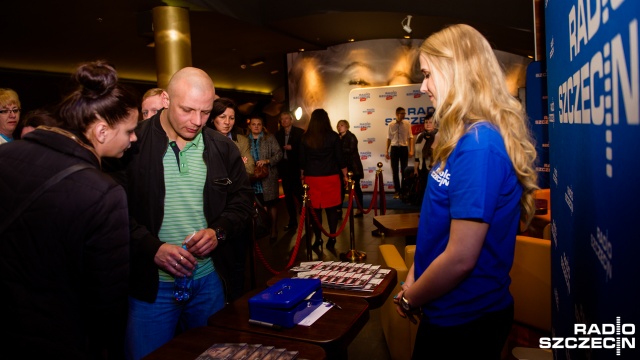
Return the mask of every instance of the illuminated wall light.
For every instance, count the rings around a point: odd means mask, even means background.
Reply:
[[[306,50],[303,48],[298,49],[299,52],[303,52]]]
[[[352,42],[356,41],[352,38],[348,39],[348,42]]]
[[[300,120],[300,119],[302,116],[302,109],[303,108],[299,107],[294,111],[294,114],[296,118],[296,120]]]
[[[406,39],[410,39],[411,37],[407,35],[405,35],[404,38]]]

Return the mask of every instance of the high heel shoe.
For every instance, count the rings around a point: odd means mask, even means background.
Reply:
[[[323,240],[322,238],[316,238],[316,239],[312,245],[312,248],[318,248],[319,246],[320,250],[322,250]]]
[[[336,240],[336,238],[329,238],[327,242],[326,248],[332,250],[335,248]]]

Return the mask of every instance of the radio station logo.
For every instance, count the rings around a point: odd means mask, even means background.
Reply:
[[[373,114],[375,111],[375,109],[373,108],[370,108],[362,110],[362,113],[369,115]]]
[[[419,126],[424,124],[425,119],[427,115],[428,109],[431,107],[411,107],[406,109],[407,114],[405,118],[406,120],[410,121],[411,125],[415,125]],[[385,118],[385,126],[396,120],[395,118]]]
[[[371,138],[366,138],[362,140],[360,140],[364,143],[368,144],[372,144],[374,143],[376,138],[374,137],[369,137]]]
[[[634,18],[626,25],[627,29],[611,35],[601,42],[590,44],[600,30],[604,34],[608,20],[613,17],[612,13],[620,10],[626,2],[622,1],[599,2],[593,10],[593,17],[587,1],[587,8],[583,1],[575,1],[567,15],[569,25],[564,35],[568,38],[569,48],[567,53],[569,64],[575,63],[576,72],[566,76],[566,80],[557,87],[557,93],[550,96],[549,105],[550,112],[558,112],[550,116],[549,121],[572,126],[594,126],[603,127],[604,152],[606,157],[606,163],[603,169],[606,176],[612,179],[614,159],[612,149],[615,127],[626,122],[627,125],[640,125],[640,115],[638,105],[640,98],[638,68],[638,20]],[[553,59],[555,42],[551,38],[549,56]],[[584,20],[584,14],[588,14],[588,21]]]
[[[366,189],[372,187],[373,187],[373,182],[370,180],[361,180],[361,189]]]
[[[378,95],[379,98],[383,98],[386,100],[392,100],[396,97],[398,96],[397,91],[386,91],[385,93]]]
[[[370,151],[365,151],[367,152],[359,152],[361,160],[366,160],[370,158],[371,158],[372,155]]]
[[[615,350],[617,356],[621,356],[623,349],[635,349],[635,324],[631,323],[622,323],[621,319],[618,315],[614,324],[591,324],[591,325],[580,323],[574,324],[573,337],[542,337],[539,341],[539,347],[543,349],[608,349]]]
[[[371,166],[367,168],[363,171],[370,173],[375,173],[377,171],[377,167],[373,166]]]
[[[357,125],[354,126],[354,129],[359,129],[360,131],[364,131],[368,130],[372,126],[370,122],[364,122],[366,123],[361,123]]]
[[[405,94],[405,95],[409,97],[418,98],[422,97],[424,94],[421,93],[420,90],[414,90],[412,91]]]
[[[352,97],[352,99],[357,100],[358,100],[361,102],[368,101],[366,100],[370,98],[370,93],[366,92],[368,93],[361,93],[356,95]]]

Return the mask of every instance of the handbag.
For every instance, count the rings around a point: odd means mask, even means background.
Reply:
[[[261,202],[255,197],[253,202],[254,208],[253,212],[254,234],[254,239],[260,239],[269,236],[271,232],[271,218]]]
[[[251,178],[252,181],[255,181],[263,179],[269,176],[269,169],[267,165],[262,165],[264,166],[255,166],[253,175]]]

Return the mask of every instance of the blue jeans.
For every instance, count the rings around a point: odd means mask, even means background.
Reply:
[[[160,282],[157,297],[155,303],[150,303],[129,297],[129,310],[126,334],[126,357],[130,360],[138,360],[155,350],[173,338],[177,329],[182,331],[197,327],[206,326],[208,318],[216,312],[224,307],[224,292],[221,281],[217,272],[213,272],[202,278],[194,280],[192,286],[192,297],[188,301],[180,303],[175,300],[173,296],[174,282]]]

